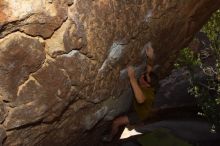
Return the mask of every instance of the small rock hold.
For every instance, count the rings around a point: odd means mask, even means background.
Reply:
[[[73,0],[68,0],[67,3],[68,6],[71,6],[73,4]]]
[[[48,3],[53,3],[53,0],[48,0]]]

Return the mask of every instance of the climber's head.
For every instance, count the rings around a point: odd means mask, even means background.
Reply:
[[[142,85],[146,85],[147,87],[151,87],[155,88],[158,87],[159,81],[157,74],[151,71],[150,73],[145,73],[141,76],[140,81],[140,82]]]

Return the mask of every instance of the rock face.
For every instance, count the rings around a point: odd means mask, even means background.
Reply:
[[[171,74],[166,78],[160,81],[160,88],[157,92],[157,97],[155,98],[154,105],[155,108],[172,108],[188,106],[188,107],[197,105],[196,104],[196,101],[194,96],[189,94],[188,92],[190,85],[190,75],[189,71],[186,68],[182,67],[184,68],[176,69],[172,70]]]
[[[0,126],[0,142],[4,145],[81,145],[80,139],[86,139],[88,135],[87,131],[127,110],[130,102],[131,90],[126,75],[126,65],[131,64],[136,66],[140,73],[143,71],[145,61],[145,47],[150,41],[155,50],[156,64],[161,67],[160,70],[161,75],[165,75],[172,63],[178,50],[186,45],[214,11],[220,7],[220,1],[202,0],[204,1],[190,0],[149,0],[147,1],[139,0],[42,0],[38,1],[32,0],[0,0],[0,7]],[[95,140],[89,144],[97,142],[97,135],[93,134],[88,137]]]

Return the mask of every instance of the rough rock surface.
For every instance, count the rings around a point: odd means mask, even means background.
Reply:
[[[125,69],[127,64],[135,65],[138,68],[144,64],[144,48],[150,41],[155,49],[156,64],[160,66],[160,72],[162,76],[168,71],[173,61],[178,50],[186,45],[214,11],[220,7],[220,1],[202,0],[203,1],[191,0],[149,0],[147,1],[139,0],[26,0],[0,0],[0,134],[0,143],[4,140],[3,145],[81,145],[80,139],[84,139],[88,138],[87,130],[90,130],[104,121],[103,119],[110,119],[127,110],[130,102],[130,89],[126,75]],[[93,134],[88,137],[94,140],[101,135]]]
[[[169,76],[164,79],[160,81],[160,88],[157,93],[157,97],[155,98],[154,105],[157,108],[171,108],[189,106],[194,106],[196,105],[196,101],[193,95],[190,95],[188,92],[189,86],[190,88],[190,83],[189,78],[190,80],[189,71],[185,68],[182,68],[178,69],[174,69]]]

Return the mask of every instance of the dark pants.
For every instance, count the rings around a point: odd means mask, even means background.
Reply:
[[[141,123],[142,121],[138,116],[136,112],[134,111],[127,114],[127,115],[129,122],[129,124],[133,125]]]
[[[123,145],[120,146],[141,146],[141,144],[140,144],[136,141],[127,141],[121,144]]]

